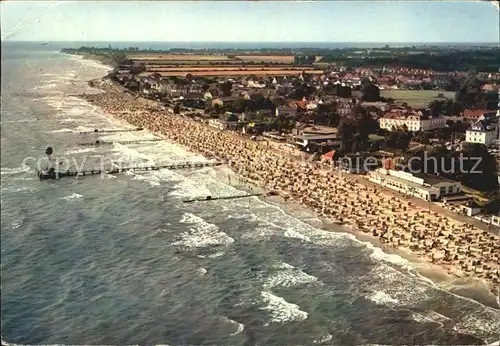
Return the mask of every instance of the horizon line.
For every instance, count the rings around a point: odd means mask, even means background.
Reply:
[[[485,41],[481,42],[473,41],[404,41],[170,41],[166,40],[140,41],[112,40],[82,40],[84,41],[73,40],[14,40],[5,39],[1,42],[32,42],[36,43],[41,42],[65,42],[63,43],[72,42],[79,42],[83,43],[88,42],[92,43],[93,42],[105,43],[109,42],[124,43],[235,43],[233,44],[242,43],[262,43],[266,44],[273,43],[291,43],[295,44],[300,43],[335,43],[339,44],[346,43],[357,43],[364,44],[368,43],[381,44],[434,44],[438,43],[443,44],[443,43],[456,44],[460,43],[463,44],[491,44],[500,46],[500,43],[492,41],[491,42]]]

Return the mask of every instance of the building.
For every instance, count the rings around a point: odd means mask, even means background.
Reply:
[[[392,131],[399,129],[406,129],[409,131],[425,131],[446,127],[446,119],[443,117],[427,117],[422,114],[422,112],[397,111],[387,113],[381,118],[379,120],[380,128]]]
[[[237,119],[232,119],[228,120],[229,118],[227,119],[209,119],[208,124],[208,125],[218,129],[221,130],[228,130],[226,129],[233,130],[237,130],[241,124]]]
[[[379,102],[362,102],[361,105],[363,107],[371,107],[376,108],[384,112],[388,111],[390,107],[388,103],[387,102],[383,102],[377,101]]]
[[[498,120],[494,117],[486,113],[485,112],[478,120],[472,124],[470,128],[466,130],[466,142],[471,143],[476,143],[483,144],[489,147],[493,145],[498,138]],[[495,115],[495,113],[492,114]]]
[[[276,116],[295,117],[297,113],[297,105],[295,104],[291,104],[293,105],[281,105],[277,107],[276,108]]]
[[[480,213],[481,212],[481,208],[478,204],[473,201],[470,200],[465,204],[459,206],[459,210],[464,214],[470,217],[471,217]]]
[[[340,147],[341,142],[335,134],[325,135],[304,134],[300,135],[293,136],[294,144],[298,146],[301,149],[309,152],[312,148],[316,148],[322,145],[326,145],[330,147]]]
[[[479,120],[483,115],[483,114],[488,113],[488,111],[484,109],[480,109],[472,110],[468,109],[463,111],[463,120],[470,124],[472,124]]]
[[[381,168],[369,173],[369,180],[380,185],[396,190],[402,193],[420,198],[429,201],[436,201],[447,195],[460,193],[462,188],[461,183],[441,177],[422,173],[414,174],[408,172],[383,169]]]
[[[492,215],[491,220],[491,224],[497,226],[499,226],[500,228],[500,216],[494,215]]]

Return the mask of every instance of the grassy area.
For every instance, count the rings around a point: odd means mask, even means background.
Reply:
[[[419,108],[426,107],[431,101],[436,100],[443,100],[447,98],[453,99],[455,95],[455,92],[444,91],[436,90],[381,90],[381,96],[385,98],[390,98],[394,99],[398,103],[407,103],[409,106]],[[438,97],[439,93],[443,95],[443,98]]]
[[[466,194],[472,197],[476,202],[477,203],[482,206],[488,202],[489,201],[487,197],[485,196],[483,192],[476,190],[473,189],[466,186],[462,186],[462,191]]]

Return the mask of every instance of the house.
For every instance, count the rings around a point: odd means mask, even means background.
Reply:
[[[478,204],[473,201],[468,201],[467,203],[459,206],[459,210],[464,214],[470,217],[474,215],[478,214],[481,212],[481,208]]]
[[[337,138],[336,134],[323,135],[307,134],[300,135],[296,135],[292,136],[295,145],[301,149],[307,151],[311,151],[311,147],[317,147],[323,145],[327,145],[331,147],[340,147],[341,141]]]
[[[295,117],[297,113],[297,105],[295,104],[291,104],[289,105],[281,105],[277,107],[276,108],[276,116]]]
[[[337,128],[327,126],[319,125],[313,125],[311,126],[303,124],[299,124],[296,128],[292,130],[292,134],[297,135],[330,135],[334,136],[338,133]]]
[[[443,117],[436,117],[424,116],[421,111],[416,112],[411,110],[407,110],[395,109],[397,110],[386,113],[383,117],[379,119],[380,128],[392,131],[406,127],[407,130],[412,131],[426,131],[446,127],[446,119]]]
[[[488,113],[488,110],[482,109],[472,110],[468,109],[463,112],[463,119],[470,124],[472,124],[479,120],[483,115],[483,114]]]
[[[402,193],[417,197],[429,201],[436,201],[444,196],[461,192],[461,183],[441,177],[422,173],[413,174],[408,172],[403,171],[389,170],[380,168],[369,173],[369,180],[382,186],[396,190]]]
[[[390,108],[389,104],[385,102],[381,102],[379,101],[377,102],[362,102],[361,105],[363,107],[367,107],[365,108],[372,107],[379,109],[384,112],[388,111]]]
[[[471,143],[478,143],[483,144],[489,147],[493,145],[498,138],[498,122],[496,118],[489,116],[485,113],[481,118],[472,124],[470,128],[466,130],[466,142]]]
[[[209,119],[208,124],[210,126],[216,128],[220,130],[236,130],[240,126],[240,122],[236,119],[223,118],[219,119]]]
[[[500,215],[492,215],[491,219],[491,223],[492,225],[499,226],[500,228]]]

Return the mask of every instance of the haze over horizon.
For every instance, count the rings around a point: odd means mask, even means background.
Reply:
[[[29,1],[2,1],[1,5],[1,17],[2,40],[8,41],[149,42],[285,42],[320,43],[324,42],[395,43],[490,43],[499,42],[498,9],[486,2],[409,2],[405,1],[393,2],[358,1],[354,2],[255,2],[239,1],[227,2],[203,1],[189,2],[129,1],[125,2],[111,1],[104,2],[86,1],[37,2]]]

